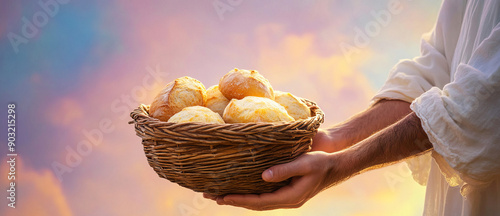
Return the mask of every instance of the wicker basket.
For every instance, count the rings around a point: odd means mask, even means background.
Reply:
[[[302,154],[310,150],[312,139],[320,125],[324,120],[324,114],[316,104],[306,99],[301,99],[310,107],[312,116],[307,119],[284,123],[248,123],[226,124],[190,123],[174,123],[164,122],[149,116],[149,106],[141,105],[131,113],[135,127],[136,133],[141,138],[145,153],[149,164],[161,178],[165,178],[182,186],[198,192],[203,192],[215,195],[221,195],[233,193],[252,193],[257,194],[271,192],[288,184],[289,180],[276,183],[264,182],[260,176],[264,170],[274,165],[290,162]]]

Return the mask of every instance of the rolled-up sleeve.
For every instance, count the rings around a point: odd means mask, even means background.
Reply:
[[[375,96],[372,101],[375,102],[381,99],[395,99],[410,102],[434,86],[444,86],[450,79],[448,64],[443,54],[436,49],[429,41],[425,39],[422,39],[421,50],[422,55],[412,60],[402,60],[392,69],[387,80],[379,92]]]
[[[464,13],[466,5],[464,1],[443,1],[437,21],[432,31],[422,37],[420,49],[422,55],[410,60],[404,60],[395,65],[390,72],[387,80],[380,90],[372,99],[371,104],[374,104],[382,99],[401,100],[411,103],[425,92],[429,91],[433,87],[442,88],[451,81],[450,75],[451,71],[450,66],[452,62],[461,28]],[[422,185],[427,183],[429,173],[431,165],[431,155],[428,153],[418,157],[414,157],[406,161],[415,181]]]
[[[461,26],[463,13],[465,9],[465,5],[450,1],[443,1],[438,19],[432,31],[422,37],[420,49],[422,55],[413,59],[401,61],[393,67],[386,82],[372,100],[372,104],[382,99],[396,99],[411,102],[416,98],[433,87],[441,88],[446,84],[450,82],[450,65],[454,54]]]
[[[457,68],[454,81],[445,85],[442,89],[438,87],[433,87],[412,102],[411,108],[421,120],[424,129],[433,145],[435,151],[445,159],[449,166],[459,173],[462,180],[471,185],[483,184],[487,183],[500,175],[500,24],[498,24],[487,38],[481,42],[467,63],[460,64]]]

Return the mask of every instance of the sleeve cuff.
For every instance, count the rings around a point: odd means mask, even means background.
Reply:
[[[456,186],[464,183],[477,186],[486,184],[489,182],[484,182],[468,176],[456,169],[464,164],[468,160],[459,147],[455,147],[460,141],[458,136],[454,136],[456,131],[460,131],[453,120],[449,115],[442,98],[442,92],[439,88],[433,87],[412,102],[410,108],[414,111],[421,121],[422,126],[433,146],[433,157],[437,162],[442,173],[445,177],[450,186]]]

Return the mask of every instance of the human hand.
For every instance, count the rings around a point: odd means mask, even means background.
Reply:
[[[353,174],[348,171],[349,166],[343,163],[338,154],[330,154],[318,151],[316,152],[309,152],[303,155],[291,162],[284,164],[274,166],[263,172],[262,177],[265,181],[272,182],[277,182],[292,178],[292,180],[290,184],[281,188],[274,192],[261,194],[232,194],[224,196],[212,196],[204,193],[205,198],[214,200],[220,205],[231,205],[254,210],[270,210],[280,208],[296,208],[301,206],[307,201],[321,191],[347,178]]]
[[[311,151],[321,151],[329,153],[336,152],[341,150],[347,147],[348,145],[345,140],[341,133],[341,130],[335,128],[332,128],[328,129],[319,129],[313,139]]]

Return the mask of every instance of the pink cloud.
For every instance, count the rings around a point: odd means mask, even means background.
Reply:
[[[29,167],[24,165],[23,161],[19,155],[16,159],[16,172],[15,176],[16,192],[16,207],[15,209],[2,205],[0,212],[1,215],[29,215],[52,216],[56,215],[65,216],[69,216],[73,215],[64,193],[62,186],[52,173],[51,171],[45,169],[40,171],[36,171]],[[0,166],[0,173],[5,174],[9,172],[9,164],[4,162]],[[7,185],[11,182],[6,178],[0,178],[0,185]],[[4,157],[1,161],[7,161],[8,159]]]

